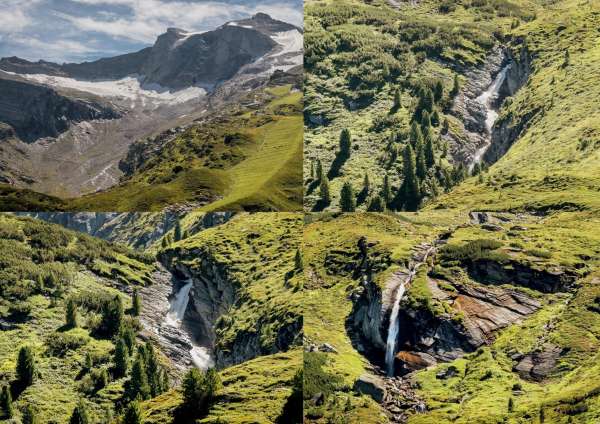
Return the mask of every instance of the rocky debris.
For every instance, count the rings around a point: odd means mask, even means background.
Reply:
[[[425,412],[427,408],[424,402],[416,394],[412,382],[410,378],[393,377],[384,379],[386,391],[386,395],[383,402],[383,406],[387,413],[390,422],[395,423],[406,423],[411,414]]]
[[[359,393],[367,395],[373,398],[377,402],[382,404],[387,394],[386,385],[384,379],[375,375],[371,374],[363,374],[355,381],[354,386],[354,390]]]
[[[551,343],[545,343],[540,349],[530,353],[521,357],[517,356],[514,358],[519,360],[518,364],[512,369],[517,372],[518,372],[521,378],[537,381],[542,381],[550,374],[556,365],[558,359],[562,352],[562,348]]]
[[[481,228],[488,231],[499,232],[497,231],[502,231],[505,229],[501,226],[496,224],[483,224],[482,223]]]
[[[487,115],[485,108],[477,99],[491,84],[506,62],[505,53],[502,48],[496,47],[491,52],[482,66],[467,70],[464,75],[466,81],[455,98],[450,112],[458,118],[460,123],[463,127],[463,139],[449,132],[443,136],[450,144],[451,154],[455,161],[465,163],[470,163],[478,148],[486,144],[489,137],[485,123]]]
[[[323,343],[318,347],[318,351],[330,353],[338,353],[336,349],[331,345],[327,343]]]
[[[0,91],[2,95],[0,102],[0,121],[9,124],[14,130],[21,140],[31,143],[43,137],[56,137],[69,129],[71,123],[103,119],[116,119],[121,116],[120,112],[105,104],[79,98],[72,98],[59,94],[53,89],[39,85],[16,80],[0,78]]]
[[[151,339],[158,343],[162,351],[171,361],[171,376],[178,381],[193,363],[190,353],[193,346],[188,332],[184,329],[168,325],[165,320],[170,307],[169,299],[183,283],[176,279],[162,266],[158,264],[158,269],[153,275],[153,284],[141,289],[140,296],[143,304],[140,320],[143,329],[139,335],[144,339]]]

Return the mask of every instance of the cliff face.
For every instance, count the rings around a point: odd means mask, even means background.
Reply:
[[[192,282],[189,304],[185,312],[184,325],[198,345],[212,346],[216,365],[221,368],[240,363],[256,357],[288,350],[293,346],[299,344],[302,322],[300,295],[294,288],[301,280],[301,275],[293,269],[294,244],[298,243],[300,214],[268,214],[249,215],[243,214],[225,224],[200,233],[160,253],[158,258],[177,280]],[[271,245],[272,237],[282,237],[283,245]],[[271,248],[278,250],[276,256]]]
[[[38,85],[12,80],[0,78],[0,91],[2,95],[0,99],[0,121],[11,125],[19,137],[26,142],[32,142],[43,137],[56,137],[67,130],[71,123],[101,119],[115,119],[120,117],[120,113],[106,105],[81,99],[73,99],[60,95],[52,89]]]
[[[491,143],[483,157],[488,164],[492,164],[501,158],[521,135],[528,125],[532,118],[538,114],[540,110],[536,108],[517,113],[511,112],[505,113],[500,116],[494,125],[491,136]],[[506,78],[500,90],[500,95],[503,100],[512,96],[522,87],[526,84],[530,76],[532,67],[532,58],[527,46],[520,45],[513,50],[507,50],[508,57],[511,65],[508,70]]]

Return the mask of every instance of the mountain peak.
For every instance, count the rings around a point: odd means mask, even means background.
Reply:
[[[265,13],[259,12],[252,17],[253,20],[262,21],[266,21],[273,20],[271,16]]]

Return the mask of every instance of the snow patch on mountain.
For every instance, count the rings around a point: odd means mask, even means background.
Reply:
[[[65,77],[52,76],[43,74],[18,74],[7,72],[13,75],[17,75],[28,80],[55,88],[72,89],[89,93],[103,97],[129,101],[131,107],[153,105],[157,106],[164,105],[176,105],[206,96],[206,89],[198,87],[191,87],[177,91],[172,91],[157,84],[143,84],[141,76],[133,75],[117,80],[89,81]]]
[[[303,35],[296,29],[284,32],[277,33],[271,37],[278,44],[284,48],[282,50],[272,55],[273,57],[282,55],[290,53],[301,53],[303,49]]]

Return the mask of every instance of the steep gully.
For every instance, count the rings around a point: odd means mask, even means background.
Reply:
[[[443,139],[449,143],[451,155],[455,162],[463,162],[471,173],[477,163],[492,164],[505,154],[526,126],[526,122],[513,122],[512,118],[499,120],[499,112],[505,99],[515,94],[528,80],[531,70],[531,56],[526,46],[517,46],[518,40],[512,48],[499,46],[494,48],[483,65],[464,71],[466,81],[457,95],[449,112],[457,118],[462,128],[459,133],[448,132],[443,135]],[[527,120],[531,117],[524,117],[523,121]]]

